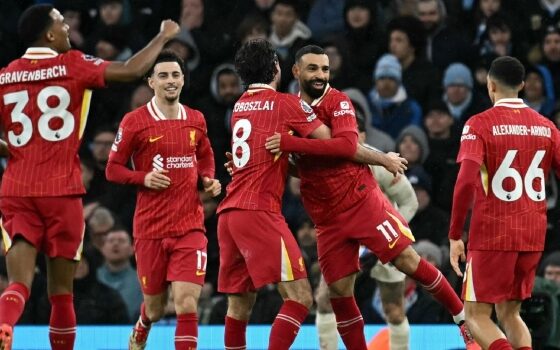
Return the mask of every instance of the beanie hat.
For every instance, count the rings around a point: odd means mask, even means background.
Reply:
[[[444,88],[446,88],[452,85],[462,85],[467,87],[472,90],[473,86],[473,80],[471,72],[468,67],[461,63],[453,63],[445,70],[443,82]]]
[[[397,58],[393,55],[389,54],[384,54],[378,61],[375,69],[374,76],[375,80],[382,78],[390,78],[400,82],[402,77],[402,69],[400,64]]]

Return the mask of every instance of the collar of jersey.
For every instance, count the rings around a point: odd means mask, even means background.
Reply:
[[[253,83],[255,84],[250,84],[247,91],[252,91],[265,89],[269,89],[275,91],[276,91],[271,85],[267,84],[257,83]]]
[[[187,118],[187,114],[184,108],[180,103],[179,107],[180,106],[177,117],[176,119],[167,119],[165,116],[158,107],[156,103],[155,96],[147,103],[147,108],[150,114],[156,121],[167,120],[186,120]]]
[[[526,108],[528,107],[521,98],[504,98],[499,100],[494,104],[494,107],[499,107],[518,108]]]
[[[22,58],[31,59],[45,59],[52,58],[58,56],[57,52],[47,47],[29,47],[26,51]]]

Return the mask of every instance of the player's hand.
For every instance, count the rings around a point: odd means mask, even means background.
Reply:
[[[205,193],[210,193],[212,197],[214,197],[218,196],[221,192],[221,185],[219,181],[219,180],[206,177],[203,177],[202,182],[204,189]]]
[[[166,40],[170,40],[178,34],[180,30],[180,28],[179,24],[172,20],[168,19],[162,21],[160,27],[160,33]]]
[[[399,153],[392,152],[388,152],[385,156],[385,160],[383,166],[396,177],[399,174],[403,174],[406,169],[407,171],[407,166],[408,162],[405,158],[401,157]]]
[[[226,170],[230,176],[233,176],[233,166],[234,166],[233,162],[232,153],[228,152],[225,153],[225,154],[227,161],[228,162],[224,163],[224,168],[225,166]]]
[[[277,154],[281,152],[280,146],[281,142],[281,134],[279,133],[275,133],[274,135],[269,137],[266,139],[265,148],[270,152],[274,154]]]
[[[450,263],[453,269],[458,276],[462,277],[463,275],[459,267],[459,259],[462,263],[466,261],[464,242],[461,240],[456,240],[450,239]]]
[[[145,176],[144,181],[144,186],[150,189],[157,190],[161,190],[166,189],[170,186],[171,182],[170,178],[163,174],[170,172],[164,169],[160,171],[153,170],[155,171],[150,172]]]

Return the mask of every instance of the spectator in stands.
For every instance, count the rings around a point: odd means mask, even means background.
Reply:
[[[316,41],[320,41],[327,37],[341,32],[344,28],[344,15],[343,17],[344,2],[340,0],[317,0],[313,2],[307,20],[307,25],[312,32],[313,39]]]
[[[296,0],[277,0],[274,4],[270,17],[272,25],[269,40],[277,52],[280,66],[282,72],[290,72],[294,63],[295,53],[301,48],[310,43],[311,33],[310,29],[299,19],[299,2]],[[286,91],[292,79],[291,74],[284,74],[281,79],[279,90]]]
[[[441,87],[435,82],[439,81],[440,73],[434,65],[425,58],[425,52],[426,40],[424,27],[418,19],[413,17],[399,17],[390,22],[388,26],[389,44],[389,52],[397,57],[402,67],[403,72],[402,82],[409,96],[414,99],[419,103],[424,111],[431,102],[441,97]]]
[[[115,129],[111,126],[106,125],[98,128],[90,145],[90,148],[94,165],[94,176],[90,183],[87,198],[92,202],[96,202],[101,205],[106,207],[116,215],[120,222],[128,228],[132,226],[132,219],[135,202],[135,194],[133,186],[120,186],[110,182],[106,179],[105,170],[107,163],[110,150],[116,135]]]
[[[209,66],[203,68],[210,72],[213,65],[225,61],[233,56],[233,36],[225,32],[223,26],[220,26],[219,19],[214,20],[209,13],[206,13],[205,4],[204,0],[182,0],[181,12],[179,21],[182,30],[186,30],[192,37],[197,48],[200,52],[200,57],[204,58],[200,64]],[[209,76],[209,72],[205,80],[207,83]]]
[[[372,113],[367,99],[361,91],[355,88],[344,89],[343,91],[351,100],[356,113],[356,117],[358,124],[363,121],[366,132],[366,143],[384,152],[394,151],[395,147],[395,142],[391,136],[372,125]]]
[[[432,177],[432,201],[435,206],[449,213],[451,209],[453,189],[455,184],[459,168],[456,162],[459,146],[459,130],[457,130],[454,119],[451,115],[446,104],[442,101],[438,101],[431,106],[424,118],[424,126],[427,131],[428,141],[430,152],[424,164],[425,171]]]
[[[508,55],[518,57],[522,60],[525,60],[527,56],[527,51],[523,42],[519,40],[515,41],[512,25],[507,17],[501,14],[495,14],[487,20],[487,35],[486,39],[482,41],[478,50],[481,60],[488,62],[492,62],[495,58]]]
[[[84,207],[84,217],[86,221],[86,228],[87,236],[84,245],[84,254],[87,254],[89,258],[89,263],[93,264],[96,268],[101,265],[104,259],[101,253],[105,241],[106,235],[115,225],[115,219],[112,213],[106,208],[101,206],[97,203],[93,203],[88,206]]]
[[[459,61],[467,63],[472,60],[470,49],[467,42],[466,35],[459,28],[451,27],[447,22],[447,17],[446,8],[443,0],[418,0],[416,10],[416,15],[424,26],[427,36],[427,42],[426,51],[427,59],[433,63],[441,72],[451,63]]]
[[[555,251],[544,258],[541,264],[541,268],[542,276],[546,279],[555,282],[560,288],[560,251]]]
[[[344,45],[335,39],[325,41],[321,44],[324,50],[329,59],[329,63],[330,77],[329,84],[333,87],[339,90],[353,86],[354,82],[350,78],[349,73],[350,69],[349,64],[349,53],[345,51]]]
[[[129,101],[127,100],[126,106],[126,110],[120,115],[123,115],[139,107],[147,104],[151,100],[154,95],[153,91],[146,83],[142,83],[138,85],[132,92],[131,97]]]
[[[91,261],[88,255],[84,254],[81,259],[76,270],[74,281],[74,305],[78,324],[95,325],[120,324],[127,324],[130,322],[127,312],[127,308],[120,294],[112,288],[98,281],[96,277],[95,271],[97,267]],[[50,311],[50,307],[46,295],[39,301],[37,319],[37,323],[48,323]]]
[[[268,38],[268,33],[270,24],[264,17],[258,14],[250,14],[245,16],[239,25],[236,34],[238,42],[237,45],[240,46],[246,42],[250,40],[260,39],[264,39]]]
[[[242,83],[232,64],[228,63],[224,63],[216,67],[212,74],[209,86],[210,94],[203,98],[195,106],[201,110],[206,117],[206,121],[208,130],[208,136],[212,142],[212,147],[214,152],[216,167],[216,177],[223,185],[228,184],[231,178],[227,173],[223,165],[227,161],[225,157],[225,152],[231,151],[231,146],[230,142],[231,134],[231,116],[235,102],[241,95],[243,91]]]
[[[444,93],[443,100],[446,104],[459,130],[470,117],[487,109],[490,105],[487,98],[484,98],[473,90],[473,80],[471,72],[468,67],[461,63],[452,63],[446,70],[444,74],[443,83]]]
[[[427,137],[423,129],[415,125],[410,125],[402,130],[396,140],[396,152],[398,153],[408,161],[408,172],[415,166],[422,166],[429,155],[430,151]]]
[[[431,201],[432,185],[432,180],[422,167],[416,166],[407,172],[407,176],[415,191],[418,202],[418,209],[415,215],[409,223],[410,228],[413,230],[416,240],[427,240],[439,246],[447,244],[447,235],[449,227],[449,214],[445,212],[441,209],[434,206]],[[441,266],[441,262],[438,266]]]
[[[372,112],[372,126],[373,126],[385,132],[395,139],[398,136],[402,129],[409,125],[421,126],[421,122],[422,114],[421,109],[417,102],[408,96],[406,90],[402,84],[402,79],[401,66],[396,57],[390,54],[386,54],[380,58],[376,65],[374,73],[375,86],[370,92],[368,96]]]
[[[560,25],[560,0],[539,0],[537,1],[530,1],[524,2],[526,8],[521,17],[522,21],[520,24],[526,32],[528,32],[527,38],[531,45],[538,45],[541,34],[548,26],[557,27]]]
[[[487,35],[487,22],[489,18],[498,13],[501,12],[502,4],[502,0],[480,0],[474,12],[474,16],[471,20],[473,24],[470,24],[469,32],[471,45],[477,48]]]
[[[382,29],[377,22],[376,2],[365,0],[346,0],[344,4],[344,17],[345,29],[341,35],[337,36],[337,40],[341,47],[342,52],[348,53],[347,68],[348,66],[347,78],[353,86],[358,88],[365,93],[371,88],[372,84],[371,75],[368,74],[383,51],[384,43],[384,37]]]
[[[543,57],[541,63],[549,70],[552,77],[555,94],[560,94],[560,27],[556,26],[548,26],[545,31],[542,38],[542,51]]]
[[[551,117],[555,107],[555,98],[553,89],[552,78],[548,69],[543,66],[530,66],[526,68],[525,85],[522,94],[524,102],[530,107],[546,117]]]
[[[97,269],[96,274],[98,281],[112,288],[118,292],[126,305],[129,320],[134,320],[138,318],[140,314],[140,306],[142,302],[142,293],[137,276],[136,271],[131,265],[130,259],[133,255],[133,250],[131,236],[126,230],[122,229],[114,228],[107,233],[101,251],[104,258],[104,262],[102,266]]]

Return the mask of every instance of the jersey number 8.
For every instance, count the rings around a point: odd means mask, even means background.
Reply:
[[[250,121],[247,119],[239,119],[235,124],[232,131],[232,138],[233,142],[232,147],[232,158],[234,163],[237,168],[241,168],[247,164],[249,160],[250,156],[250,148],[248,143],[246,142],[250,135],[252,128]],[[238,136],[238,132],[242,130],[241,136]],[[236,152],[241,149],[240,155]]]
[[[50,86],[42,89],[37,96],[37,106],[42,113],[38,120],[38,132],[45,140],[54,142],[63,140],[69,137],[73,132],[75,123],[74,116],[67,109],[70,103],[70,96],[68,92],[65,88],[58,86]],[[4,105],[15,104],[11,114],[11,122],[21,124],[21,131],[18,135],[13,131],[8,131],[8,139],[11,145],[15,147],[21,147],[27,144],[31,139],[33,132],[33,127],[31,118],[23,112],[24,109],[29,101],[29,96],[27,90],[23,90],[4,95]],[[59,129],[52,129],[48,123],[54,118],[59,118],[63,121]],[[58,101],[57,106],[51,107],[47,102],[50,97],[56,97]]]

